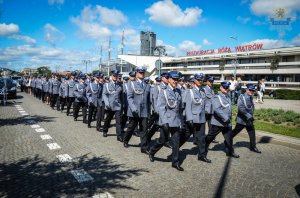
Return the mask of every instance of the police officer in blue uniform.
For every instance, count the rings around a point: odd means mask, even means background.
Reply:
[[[45,103],[47,101],[48,95],[49,84],[48,77],[44,76],[42,82],[42,102]]]
[[[86,77],[84,74],[80,74],[78,78],[79,78],[79,82],[76,83],[74,87],[74,94],[75,98],[74,103],[74,114],[73,112],[74,121],[77,121],[78,116],[80,108],[81,106],[82,108],[83,123],[87,123],[86,117],[87,111],[87,103],[86,92],[86,88],[85,81]]]
[[[98,106],[101,106],[102,104],[101,98],[99,102],[99,99],[98,101],[100,94],[102,99],[102,90],[103,86],[104,85],[100,84],[100,77],[103,75],[99,73],[95,73],[93,76],[94,80],[92,81],[90,80],[86,88],[86,94],[88,101],[88,128],[91,128],[91,124],[93,115],[95,111],[97,111]],[[100,121],[101,123],[101,120]]]
[[[67,94],[68,88],[68,83],[69,77],[67,74],[66,77],[65,75],[63,79],[62,77],[62,82],[60,86],[59,92],[60,102],[60,109],[62,113],[63,111],[67,101],[67,97],[68,93]]]
[[[129,77],[125,76],[127,77],[123,77],[123,101],[122,106],[123,104],[122,108],[123,112],[122,116],[122,120],[121,124],[122,132],[123,134],[126,125],[127,119],[128,121],[127,113],[128,103],[127,99],[128,85]]]
[[[70,109],[72,105],[75,100],[74,92],[75,88],[75,84],[77,83],[77,79],[76,81],[75,77],[77,74],[77,72],[73,71],[72,73],[71,71],[71,76],[67,83],[68,84],[67,89],[67,110],[66,115],[68,116],[70,112]]]
[[[231,101],[227,94],[229,89],[230,83],[226,82],[221,82],[220,91],[215,95],[214,96],[212,102],[213,113],[211,121],[212,128],[210,132],[207,134],[206,139],[206,151],[210,144],[221,131],[223,135],[225,140],[224,142],[226,150],[226,155],[230,157],[239,158],[239,155],[235,154],[234,151],[232,144],[232,123],[231,125],[232,117],[232,108]]]
[[[169,74],[168,85],[162,89],[159,95],[157,104],[159,113],[159,123],[161,127],[159,139],[155,143],[151,148],[149,152],[149,158],[152,163],[154,160],[154,156],[163,146],[167,142],[169,138],[170,132],[172,137],[171,139],[172,145],[172,167],[180,171],[185,170],[180,166],[179,159],[179,150],[180,132],[180,128],[182,125],[182,99],[180,90],[177,88],[177,84],[179,77],[180,77],[176,71],[170,71]]]
[[[111,73],[111,78],[112,80],[104,84],[102,97],[105,104],[105,112],[106,116],[104,120],[103,131],[103,137],[107,137],[107,133],[110,126],[111,121],[114,115],[115,115],[116,123],[116,127],[117,141],[122,141],[121,117],[122,111],[122,107],[123,89],[122,84],[118,81],[118,77],[119,71],[114,69]]]
[[[254,109],[253,96],[256,90],[254,85],[252,84],[247,84],[246,87],[246,91],[245,93],[240,95],[238,99],[237,105],[238,107],[238,111],[236,119],[236,125],[234,129],[233,130],[233,138],[245,128],[246,128],[247,131],[249,136],[250,142],[250,150],[257,153],[261,153],[261,151],[257,149],[256,144],[255,130],[254,123],[254,119],[253,115],[254,113]]]
[[[128,148],[128,144],[137,125],[139,125],[140,135],[141,145],[140,143],[142,153],[148,153],[148,146],[149,144],[147,136],[147,126],[148,116],[150,113],[150,85],[144,82],[144,77],[146,69],[142,67],[136,67],[136,80],[128,82],[128,89],[127,96],[128,106],[127,115],[129,118],[129,122],[128,127],[123,140],[124,142],[124,147]]]
[[[204,79],[204,75],[202,73],[194,75],[194,80],[195,86],[194,86],[186,92],[185,100],[186,104],[185,108],[186,114],[186,122],[188,126],[189,124],[189,129],[193,132],[195,136],[195,140],[198,146],[198,160],[210,163],[212,161],[208,159],[207,160],[206,154],[207,155],[206,149],[205,134],[205,125],[206,121],[205,116],[205,94],[202,88],[202,84]]]
[[[52,96],[51,107],[53,110],[55,105],[56,105],[56,109],[59,111],[60,110],[59,99],[59,91],[61,83],[61,81],[58,75],[56,74],[55,73],[54,78],[52,82]]]
[[[96,122],[96,130],[100,132],[101,130],[101,121],[103,120],[104,108],[104,104],[102,96],[104,83],[103,74],[99,73],[99,85],[100,87],[98,91],[97,100],[97,105]]]

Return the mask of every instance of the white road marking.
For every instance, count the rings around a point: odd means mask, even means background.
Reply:
[[[26,113],[26,111],[22,110],[24,111],[19,111],[19,113],[22,113],[20,114],[25,113]]]
[[[48,140],[53,138],[49,135],[47,133],[46,135],[42,135],[40,136],[42,140]]]
[[[26,113],[21,113],[21,115],[25,116],[29,115],[29,114],[25,112]]]
[[[43,128],[38,128],[34,130],[39,133],[41,132],[45,132],[45,129]]]
[[[40,125],[34,124],[30,126],[32,127],[30,128],[40,128]]]
[[[67,154],[60,154],[62,155],[58,155],[56,156],[61,163],[70,162],[72,162],[72,158]]]
[[[17,107],[17,110],[21,111],[24,110],[23,108],[19,107]]]
[[[113,197],[109,192],[105,192],[103,193],[97,194],[92,197],[93,198],[113,198]]]
[[[94,180],[85,170],[81,169],[77,170],[72,170],[71,173],[79,183],[90,181]]]
[[[29,116],[25,117],[23,118],[25,119],[35,119],[35,117]]]
[[[62,148],[56,143],[51,143],[46,145],[48,146],[50,150],[58,149]]]

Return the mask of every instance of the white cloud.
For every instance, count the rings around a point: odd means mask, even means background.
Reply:
[[[211,45],[212,43],[208,41],[209,40],[205,38],[204,40],[203,38],[203,45]]]
[[[184,51],[188,51],[199,50],[201,47],[201,45],[197,45],[195,42],[187,40],[184,41],[179,44],[179,49]]]
[[[166,26],[171,26],[175,27],[184,26],[191,26],[196,25],[201,17],[203,10],[197,7],[195,7],[187,8],[183,11],[178,5],[174,4],[172,0],[166,0],[162,1],[159,1],[153,4],[148,8],[144,11],[150,15],[149,20],[152,21],[159,23]]]
[[[251,11],[256,15],[259,16],[269,16],[267,17],[274,16],[275,8],[284,8],[287,16],[293,16],[295,13],[300,11],[300,1],[298,0],[253,0],[253,1],[250,6]]]
[[[255,43],[257,44],[262,43],[263,45],[263,49],[271,49],[273,48],[288,47],[293,45],[287,42],[288,41],[281,40],[265,39],[258,39],[256,40],[255,40],[248,42],[243,43],[242,45],[254,44]]]
[[[292,41],[292,43],[298,46],[300,46],[300,34],[298,34]]]
[[[89,65],[95,68],[99,62],[99,55],[95,54],[90,51],[81,51],[69,50],[58,48],[47,47],[43,46],[38,47],[36,46],[25,45],[21,46],[12,46],[5,48],[0,48],[0,64],[4,66],[8,66],[10,65],[17,68],[22,66],[23,67],[39,67],[45,65],[54,68],[55,65],[60,65],[63,70],[68,70],[70,66],[73,66],[73,69],[77,69],[85,70],[85,67],[83,67],[82,62],[83,59],[88,59],[93,62]],[[82,65],[82,67],[78,68],[78,65]]]
[[[9,38],[16,39],[14,40],[19,40],[25,42],[29,44],[36,44],[36,40],[28,36],[20,35],[12,35],[7,38]]]
[[[243,23],[243,24],[247,24],[251,19],[250,17],[242,18],[244,17],[238,16],[237,19],[237,21]]]
[[[112,35],[112,31],[109,26],[117,26],[121,25],[127,21],[127,17],[120,11],[113,9],[109,9],[98,5],[94,8],[91,6],[87,6],[81,11],[80,15],[75,17],[71,17],[71,21],[79,27],[81,35],[85,37],[100,40],[98,39],[107,40],[108,37]]]
[[[19,26],[15,24],[12,23],[8,24],[3,23],[1,24],[0,25],[0,36],[7,36],[18,33],[19,31]]]
[[[44,37],[46,41],[50,44],[55,47],[57,43],[62,42],[64,38],[64,34],[55,27],[52,25],[48,23],[44,26]]]
[[[61,5],[64,4],[64,0],[48,0],[48,4],[51,5],[57,4]]]

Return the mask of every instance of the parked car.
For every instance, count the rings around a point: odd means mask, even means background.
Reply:
[[[11,78],[3,77],[1,78],[0,79],[0,98],[4,97],[3,96],[3,94],[6,87],[7,98],[11,98],[16,99],[17,95],[17,85]]]

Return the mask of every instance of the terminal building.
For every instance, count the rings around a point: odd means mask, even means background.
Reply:
[[[217,49],[193,51],[187,52],[186,56],[180,57],[169,57],[165,56],[161,57],[155,56],[127,55],[119,55],[119,58],[127,62],[133,68],[136,66],[147,66],[150,76],[157,76],[159,68],[156,64],[158,60],[162,61],[160,73],[175,70],[180,71],[186,78],[197,73],[203,73],[206,75],[214,76],[218,81],[228,80],[233,76],[240,77],[245,82],[254,82],[260,79],[264,78],[267,82],[290,87],[296,87],[300,88],[300,47],[290,47],[271,49],[263,49],[263,44],[257,44],[253,45],[236,46],[234,49],[227,47]]]

